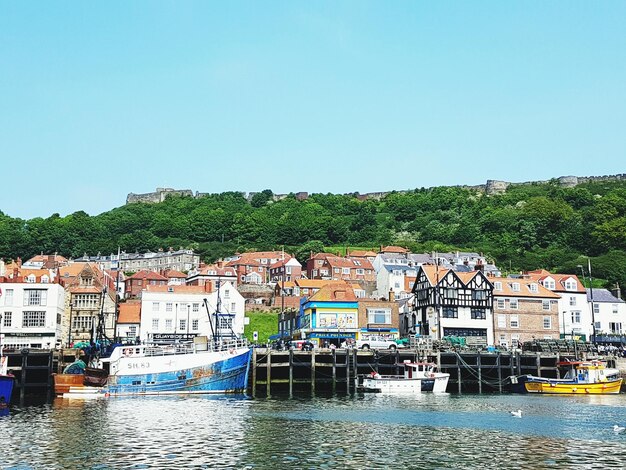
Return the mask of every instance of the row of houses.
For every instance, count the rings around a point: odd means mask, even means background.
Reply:
[[[152,277],[154,273],[136,278],[132,276],[122,281],[119,272],[102,269],[93,263],[77,262],[51,269],[26,267],[16,262],[0,266],[0,332],[3,346],[10,348],[52,348],[90,341],[97,325],[101,324],[108,339],[122,338],[128,341],[161,342],[201,335],[212,336],[217,333],[231,335],[242,335],[244,326],[244,299],[230,283],[218,284],[215,289],[211,283],[203,286],[185,284],[186,275],[171,272],[167,282]],[[128,301],[118,301],[126,294]]]

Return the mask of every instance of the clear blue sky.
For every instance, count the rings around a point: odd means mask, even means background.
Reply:
[[[599,175],[625,172],[626,134],[626,1],[509,2],[341,1],[302,2],[170,1],[51,2],[0,0],[0,159],[2,166],[1,210],[10,216],[26,218],[84,210],[93,215],[124,204],[127,192],[147,193],[159,186],[206,192],[245,191],[371,192],[427,186],[482,183],[487,179],[526,181],[566,175]]]

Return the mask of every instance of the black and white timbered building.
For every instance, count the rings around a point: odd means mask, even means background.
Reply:
[[[403,337],[414,333],[440,340],[443,336],[482,337],[490,344],[494,344],[493,309],[493,285],[481,271],[465,272],[457,272],[451,269],[442,269],[435,266],[425,265],[418,268],[417,277],[412,290],[414,296],[414,310],[404,314],[400,325]]]

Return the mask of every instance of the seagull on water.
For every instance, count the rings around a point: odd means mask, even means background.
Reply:
[[[616,424],[613,427],[613,429],[615,433],[619,433],[624,432],[625,429],[626,431],[626,427],[620,426]]]
[[[521,418],[522,416],[522,411],[520,408],[519,410],[510,412],[513,417]]]

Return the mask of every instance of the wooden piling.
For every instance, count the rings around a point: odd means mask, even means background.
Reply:
[[[336,370],[337,366],[336,355],[336,349],[332,349],[332,390],[333,394],[335,394],[336,390]]]
[[[271,394],[271,350],[268,350],[266,358],[266,387],[267,397],[269,398]]]
[[[315,350],[314,348],[311,352],[311,391],[313,395],[315,394],[315,390],[316,370],[316,355]]]
[[[478,389],[480,394],[482,394],[482,366],[481,353],[482,352],[478,351],[476,362],[477,363],[478,375]]]
[[[294,351],[290,349],[289,354],[289,396],[291,397],[293,394],[293,357]]]
[[[252,355],[252,394],[253,398],[256,398],[256,389],[257,383],[256,385],[257,373],[257,348],[253,348]]]

